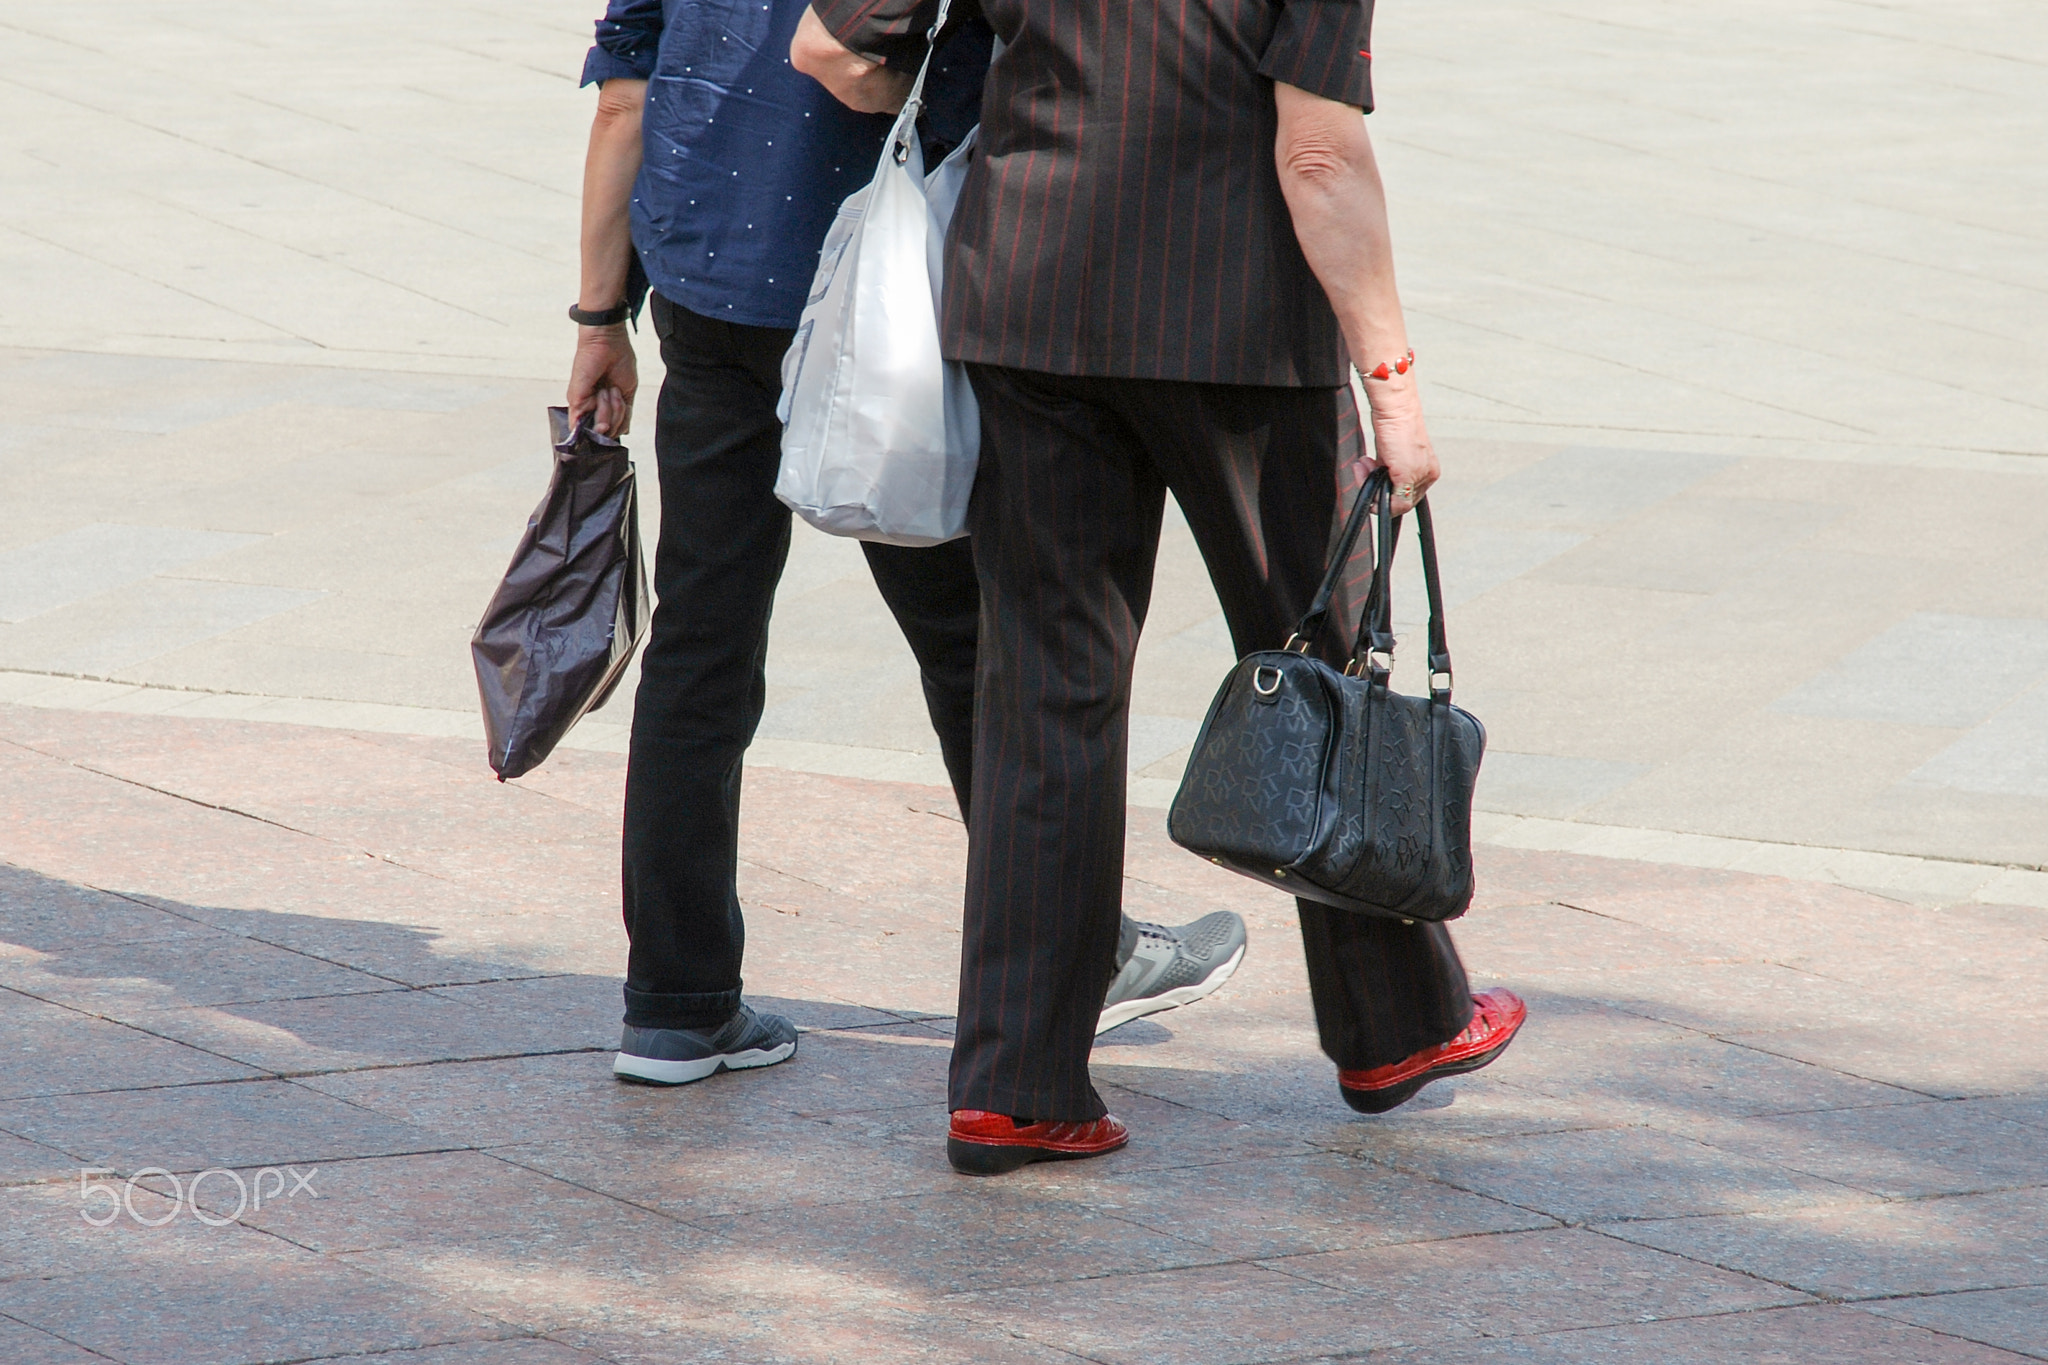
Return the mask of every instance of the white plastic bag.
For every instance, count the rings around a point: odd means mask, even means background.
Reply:
[[[929,56],[883,149],[873,182],[844,201],[827,236],[811,293],[782,370],[782,460],[775,493],[807,522],[829,533],[908,546],[933,545],[965,535],[966,509],[978,454],[978,419],[964,367],[942,361],[937,314],[944,235],[978,137],[972,132],[927,181],[915,127]],[[944,24],[943,2],[932,35]]]

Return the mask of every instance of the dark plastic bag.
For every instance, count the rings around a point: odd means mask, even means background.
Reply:
[[[566,408],[548,409],[555,461],[547,493],[534,513],[472,640],[491,766],[502,781],[536,768],[584,714],[603,705],[616,688],[649,623],[650,606],[640,541],[635,473],[626,447],[583,424],[571,431]]]

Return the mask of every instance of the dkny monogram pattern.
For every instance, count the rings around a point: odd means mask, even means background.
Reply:
[[[1169,833],[1178,843],[1226,867],[1308,899],[1357,912],[1433,922],[1456,918],[1469,906],[1473,891],[1470,839],[1470,803],[1484,747],[1484,726],[1452,702],[1432,525],[1426,503],[1415,510],[1430,604],[1431,695],[1413,698],[1391,691],[1390,563],[1395,538],[1385,477],[1377,473],[1361,492],[1322,588],[1287,649],[1255,652],[1238,662],[1212,704],[1169,815]],[[1378,510],[1379,553],[1351,670],[1340,670],[1306,652],[1324,624],[1332,591],[1365,516]]]

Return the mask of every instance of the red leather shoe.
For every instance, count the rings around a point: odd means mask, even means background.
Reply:
[[[1365,1113],[1384,1113],[1406,1102],[1430,1082],[1449,1076],[1474,1071],[1494,1062],[1507,1048],[1528,1016],[1526,1004],[1510,990],[1494,988],[1474,996],[1475,1011],[1467,1028],[1450,1041],[1418,1052],[1397,1063],[1365,1071],[1339,1070],[1340,1092],[1352,1109]]]
[[[1112,1115],[1088,1122],[1035,1122],[1019,1125],[1011,1117],[977,1110],[961,1110],[952,1112],[947,1147],[948,1160],[956,1171],[970,1175],[994,1175],[1010,1172],[1036,1161],[1078,1159],[1100,1155],[1120,1148],[1128,1142],[1128,1129]]]

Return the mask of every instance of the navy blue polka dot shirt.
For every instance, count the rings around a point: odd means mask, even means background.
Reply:
[[[649,81],[643,123],[643,161],[630,205],[634,244],[653,289],[694,312],[750,326],[796,327],[816,268],[819,248],[841,201],[871,180],[892,118],[853,113],[788,63],[789,42],[809,0],[611,0],[581,74],[585,85],[623,77]],[[977,20],[948,33],[928,80],[926,136],[952,143],[975,123],[990,44],[989,30]]]

